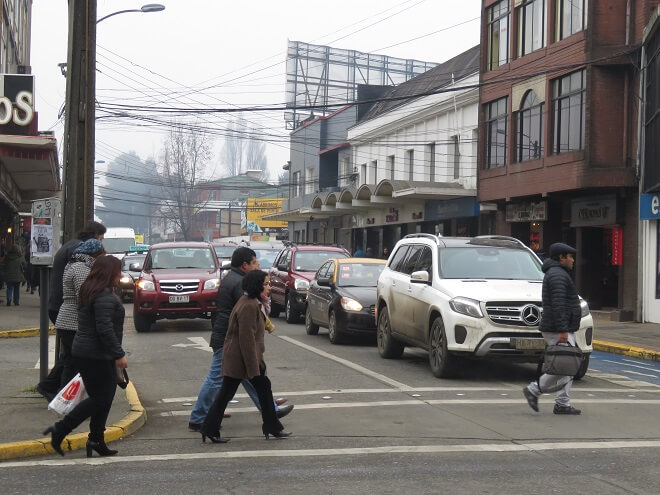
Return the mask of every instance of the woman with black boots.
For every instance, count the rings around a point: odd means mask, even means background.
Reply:
[[[243,278],[242,287],[245,293],[237,302],[230,316],[228,329],[224,344],[222,359],[222,373],[223,379],[221,388],[208,412],[200,431],[204,443],[207,437],[214,443],[226,443],[228,439],[221,437],[219,432],[222,419],[228,403],[234,396],[239,385],[243,379],[249,379],[256,389],[261,407],[262,431],[267,440],[271,435],[277,438],[288,437],[291,433],[285,431],[276,414],[273,402],[271,383],[266,374],[266,366],[263,357],[265,351],[264,336],[267,317],[260,299],[270,294],[270,282],[267,274],[259,269],[247,273]]]
[[[103,456],[111,456],[117,454],[116,450],[109,449],[104,440],[104,433],[107,419],[115,393],[118,381],[118,371],[127,368],[127,361],[121,345],[123,333],[124,308],[114,290],[118,284],[121,274],[121,262],[113,256],[101,256],[95,261],[87,278],[80,288],[79,298],[78,329],[74,338],[72,348],[73,361],[82,378],[89,397],[82,401],[60,421],[47,428],[44,434],[51,433],[51,445],[56,452],[64,456],[61,445],[66,435],[90,417],[90,431],[86,447],[88,457],[92,457],[92,450]]]

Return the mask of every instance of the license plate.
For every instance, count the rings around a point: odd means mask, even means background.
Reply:
[[[529,339],[517,338],[513,338],[509,341],[516,349],[521,350],[543,350],[545,347],[545,339]]]
[[[187,295],[178,295],[174,296],[169,296],[169,302],[172,303],[185,303],[189,302],[189,296]]]

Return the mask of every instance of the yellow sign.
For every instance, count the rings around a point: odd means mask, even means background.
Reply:
[[[144,239],[142,234],[135,234],[135,239],[136,243],[141,244],[145,243],[144,242]]]
[[[269,220],[263,220],[263,216],[280,212],[282,211],[282,204],[285,199],[283,198],[247,198],[247,219],[248,227],[251,226],[250,222],[253,222],[252,226],[257,226],[261,229],[266,228],[287,228],[288,222]],[[260,231],[256,228],[251,231]]]

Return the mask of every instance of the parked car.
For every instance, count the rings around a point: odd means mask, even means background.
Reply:
[[[438,377],[454,376],[466,363],[462,358],[501,358],[526,362],[539,362],[546,346],[538,327],[542,312],[541,294],[543,275],[539,258],[518,239],[501,236],[482,236],[471,238],[440,237],[429,234],[412,234],[405,237],[397,243],[378,281],[377,294],[377,342],[380,355],[385,358],[401,357],[406,344],[428,350],[431,372]],[[586,373],[592,348],[593,322],[587,303],[581,299],[581,323],[576,335],[577,344],[585,356],[577,378],[581,378]]]
[[[273,245],[263,246],[265,245],[253,246],[251,244],[250,248],[254,250],[259,261],[261,267],[263,271],[268,271],[273,264],[277,255],[282,251],[282,246]]]
[[[156,320],[165,318],[169,319],[188,318],[212,318],[216,309],[217,290],[220,282],[220,270],[217,257],[211,244],[203,242],[173,242],[152,245],[147,255],[142,272],[136,284],[133,315],[135,327],[138,332],[146,332]]]
[[[343,247],[314,245],[301,245],[291,244],[282,250],[278,255],[269,271],[271,286],[271,316],[277,316],[284,308],[287,322],[297,322],[304,313],[305,309],[309,282],[314,276],[318,269],[330,258],[345,258],[350,257],[350,253]]]
[[[144,254],[133,254],[125,255],[122,259],[122,274],[117,288],[118,294],[121,297],[122,301],[132,301],[134,296],[135,280],[139,278],[146,257],[146,253]]]
[[[239,245],[232,242],[223,242],[219,243],[214,241],[213,245],[217,258],[219,262],[219,266],[223,269],[228,269],[231,261],[232,255],[234,251]]]
[[[327,327],[330,343],[337,344],[345,342],[349,336],[369,335],[374,336],[376,332],[375,315],[376,289],[378,278],[384,267],[386,262],[382,260],[363,258],[333,258],[324,263],[317,272],[309,287],[305,316],[306,334],[317,335],[320,326]]]

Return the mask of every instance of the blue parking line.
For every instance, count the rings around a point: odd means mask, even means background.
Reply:
[[[623,376],[628,378],[658,385],[660,385],[660,363],[635,358],[623,355],[594,351],[591,355],[589,369],[596,371],[611,373]]]

